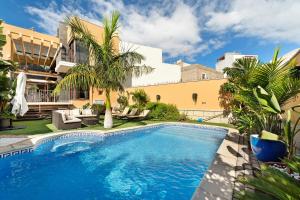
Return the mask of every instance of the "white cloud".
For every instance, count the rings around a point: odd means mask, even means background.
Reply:
[[[56,1],[51,1],[47,7],[48,8],[41,8],[37,7],[29,6],[25,8],[27,12],[33,16],[34,16],[34,21],[37,25],[48,33],[54,35],[56,35],[59,22],[64,21],[67,16],[74,15],[78,16],[82,18],[90,21],[94,23],[100,24],[100,17],[92,13],[86,12],[80,8],[76,8],[71,5],[65,5],[59,6],[54,2]],[[38,19],[35,18],[37,17]]]
[[[300,0],[204,0],[200,1],[192,0],[182,0],[166,1],[162,0],[139,2],[129,5],[120,0],[63,0],[63,3],[59,5],[53,0],[45,7],[36,7],[32,6],[26,7],[27,12],[34,16],[36,24],[49,33],[56,34],[56,30],[58,26],[58,22],[62,20],[68,15],[77,15],[83,18],[98,24],[103,16],[107,16],[114,10],[120,11],[121,15],[121,29],[120,29],[122,40],[161,48],[167,53],[169,57],[183,56],[191,59],[196,55],[200,54],[204,55],[222,47],[228,42],[228,35],[232,36],[255,37],[263,41],[284,43],[289,42],[300,44],[300,28],[299,24],[300,12]]]
[[[58,5],[52,1],[47,8],[43,7],[35,7],[31,6],[26,8],[27,12],[39,19],[34,22],[48,33],[55,34],[58,26],[58,22],[62,20],[68,15],[77,15],[83,18],[94,22],[97,21],[99,22],[100,16],[107,16],[114,10],[118,10],[121,14],[121,34],[122,40],[145,45],[162,48],[169,56],[186,56],[191,58],[198,53],[208,51],[211,46],[208,41],[203,41],[201,34],[202,34],[201,26],[195,12],[194,7],[187,5],[181,0],[172,3],[167,1],[161,4],[149,4],[152,6],[143,7],[136,5],[125,5],[122,1],[114,0],[110,1],[100,0],[91,0],[87,3],[85,3],[85,10],[73,5],[69,2],[64,5]]]
[[[292,42],[300,44],[300,28],[299,24],[300,12],[300,0],[233,0],[221,9],[214,7],[213,6],[206,10],[206,15],[208,19],[206,26],[209,31],[222,33],[227,32],[233,32],[239,35],[256,37],[275,42]]]
[[[179,3],[173,12],[170,16],[163,15],[158,12],[154,10],[150,11],[147,15],[143,15],[133,10],[128,13],[123,17],[127,19],[123,23],[121,33],[124,39],[128,41],[162,48],[172,56],[175,56],[183,53],[188,55],[193,50],[197,48],[197,45],[202,41],[200,33],[201,33],[200,27],[198,23],[197,18],[193,13],[192,8],[184,4]]]
[[[30,7],[26,7],[26,11],[30,14],[34,16],[38,16],[39,19],[34,19],[35,23],[40,27],[46,31],[51,34],[55,34],[58,26],[58,22],[62,20],[66,15],[66,13],[61,13],[61,15],[57,14],[55,9],[56,9],[57,6],[55,2],[51,2],[48,7],[47,9],[42,9],[34,7],[28,6]]]

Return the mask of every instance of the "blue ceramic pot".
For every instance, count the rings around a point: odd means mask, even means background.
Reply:
[[[203,119],[202,118],[198,118],[197,121],[198,122],[203,122]]]
[[[284,142],[280,141],[276,141],[260,139],[258,135],[256,134],[250,136],[250,140],[251,148],[254,154],[259,161],[268,162],[277,162],[285,156],[287,152],[287,148]]]

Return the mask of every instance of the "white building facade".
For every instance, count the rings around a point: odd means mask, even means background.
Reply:
[[[129,50],[134,51],[144,56],[145,60],[140,64],[153,68],[152,72],[143,75],[138,77],[133,76],[127,81],[127,85],[131,87],[135,87],[142,86],[162,84],[171,83],[176,83],[181,81],[181,66],[174,64],[163,63],[162,49],[126,42],[120,42],[120,51],[125,52]]]
[[[223,73],[224,68],[229,67],[231,67],[236,60],[239,59],[246,57],[247,58],[254,58],[258,59],[258,56],[256,55],[245,55],[235,52],[226,52],[222,57],[218,58],[216,65],[216,70]]]

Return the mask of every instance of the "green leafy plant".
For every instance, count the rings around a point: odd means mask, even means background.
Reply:
[[[272,133],[281,134],[282,129],[281,128],[282,120],[280,116],[281,112],[280,108],[291,98],[300,92],[300,79],[292,74],[295,67],[295,62],[293,61],[286,63],[282,59],[278,59],[279,49],[276,49],[271,62],[262,63],[255,59],[245,58],[240,59],[235,62],[232,67],[225,68],[224,72],[227,74],[228,82],[222,85],[219,92],[220,105],[224,108],[225,114],[232,113],[232,120],[234,124],[247,120],[249,122],[243,123],[244,127],[243,130],[262,130],[264,129]],[[247,118],[242,114],[231,112],[240,108],[244,113],[251,113],[251,119]],[[251,126],[254,124],[248,120],[253,120],[256,124],[257,127],[246,127],[247,125]]]
[[[262,129],[279,135],[281,134],[281,130],[282,118],[281,114],[282,112],[280,106],[276,97],[271,90],[270,93],[269,93],[260,86],[256,87],[258,88],[253,89],[253,93],[257,100],[260,109],[253,110],[260,123]]]
[[[149,102],[149,97],[146,92],[142,89],[138,89],[130,93],[132,95],[132,99],[136,106],[139,110],[143,109],[145,105]]]
[[[300,174],[300,157],[295,156],[291,158],[287,158],[282,161],[287,165],[287,166],[290,171],[291,172],[295,172],[299,174]]]
[[[248,200],[258,199],[267,200],[296,200],[300,199],[300,184],[298,181],[291,177],[286,173],[274,168],[265,165],[261,165],[261,171],[257,172],[254,177],[245,177],[240,180],[241,182],[254,188],[254,190],[245,190],[241,192],[238,196],[239,199]],[[293,165],[296,164],[289,161],[287,161],[287,165]],[[298,161],[298,165],[299,167],[299,159]]]
[[[91,107],[90,103],[87,103],[83,105],[82,108],[83,109],[87,109],[91,108]]]
[[[10,102],[15,92],[15,82],[11,80],[8,76],[9,71],[14,71],[16,68],[16,63],[15,63],[1,59],[0,60],[0,118],[5,119],[10,118],[14,118],[14,116],[11,112],[11,107]],[[3,36],[3,27],[1,26],[2,22],[2,20],[0,20],[0,48],[2,48],[6,43],[6,38],[4,34]]]
[[[93,112],[97,114],[98,116],[105,113],[105,105],[99,104],[94,104],[89,108],[91,108]]]
[[[235,120],[235,125],[237,129],[238,129],[240,133],[244,133],[253,134],[261,131],[261,128],[256,125],[260,123],[259,122],[257,116],[253,113],[249,111],[247,112],[246,112],[242,109],[233,109],[234,116],[238,119]]]
[[[294,139],[296,135],[300,132],[300,129],[298,128],[297,128],[300,121],[300,116],[298,116],[298,117],[294,125],[292,125],[291,116],[291,110],[288,110],[286,119],[284,122],[283,134],[283,138],[288,148],[288,159],[292,159],[290,158],[294,157],[295,151],[295,143]],[[299,113],[299,112],[295,109],[300,107],[300,105],[296,106],[295,106],[291,109],[299,115]]]
[[[180,120],[181,118],[181,116],[176,106],[171,104],[159,103],[155,102],[151,102],[147,104],[145,109],[149,109],[151,111],[149,115],[149,119],[150,118],[158,120]]]
[[[272,113],[277,114],[281,112],[281,109],[276,97],[272,91],[271,92],[270,94],[260,86],[259,86],[253,90],[253,92],[258,101],[262,108],[263,109],[267,111]]]
[[[128,95],[129,97],[128,93],[127,96],[122,94],[119,94],[118,98],[117,99],[118,104],[120,105],[120,109],[123,110],[129,105]]]
[[[186,121],[188,118],[186,114],[182,113],[181,113],[178,119],[178,121]]]

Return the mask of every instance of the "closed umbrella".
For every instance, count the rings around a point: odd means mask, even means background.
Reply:
[[[28,111],[28,107],[27,102],[24,95],[25,95],[26,79],[27,79],[25,74],[26,73],[22,72],[18,75],[17,80],[16,94],[11,102],[13,105],[12,112],[14,115],[18,115],[22,116]]]

